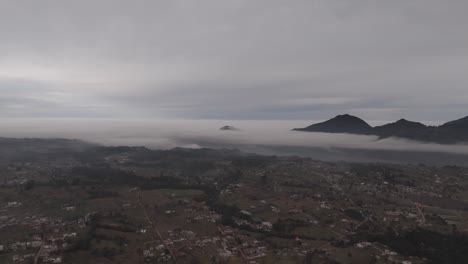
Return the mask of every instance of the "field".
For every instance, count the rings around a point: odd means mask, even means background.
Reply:
[[[243,154],[236,151],[196,150],[176,149],[168,151],[154,151],[142,148],[118,148],[94,147],[90,149],[47,158],[28,155],[32,160],[9,160],[1,163],[0,208],[0,263],[344,263],[463,263],[466,256],[468,222],[468,169],[460,167],[433,167],[418,165],[332,163],[293,157],[269,157]]]

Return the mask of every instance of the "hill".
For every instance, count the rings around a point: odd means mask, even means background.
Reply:
[[[430,140],[432,133],[433,135],[434,128],[425,125],[419,122],[415,122],[404,119],[401,119],[396,122],[374,127],[373,132],[377,135],[382,138],[394,137],[409,138],[407,139],[422,140],[420,139]]]
[[[235,127],[228,125],[227,125],[222,127],[218,130],[224,130],[235,131],[240,130]]]
[[[307,127],[303,128],[296,128],[293,130],[301,131],[314,132],[337,133],[365,134],[371,134],[372,130],[371,126],[363,120],[357,117],[347,114],[339,115],[327,121],[311,125]]]

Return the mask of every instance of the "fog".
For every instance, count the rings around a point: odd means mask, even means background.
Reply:
[[[270,155],[296,155],[334,161],[338,160],[368,162],[378,161],[404,163],[425,163],[441,165],[450,164],[468,165],[468,145],[464,144],[454,145],[445,145],[410,141],[402,139],[392,138],[381,140],[374,136],[365,136],[345,134],[334,134],[291,131],[292,128],[305,126],[316,121],[303,121],[299,120],[291,121],[266,121],[262,120],[252,121],[198,120],[153,120],[145,119],[133,120],[111,119],[39,119],[0,119],[0,137],[30,138],[58,138],[79,139],[104,145],[115,146],[119,145],[142,146],[154,149],[169,149],[177,147],[196,148],[224,148],[237,149],[247,152]],[[239,129],[235,131],[223,131],[218,129],[225,125],[229,125]]]

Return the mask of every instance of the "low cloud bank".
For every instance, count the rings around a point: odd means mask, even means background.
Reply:
[[[9,137],[74,138],[106,145],[136,145],[159,149],[168,149],[176,147],[183,147],[196,148],[202,147],[221,148],[237,148],[241,150],[263,154],[311,156],[310,157],[329,160],[370,161],[415,162],[459,164],[468,157],[468,144],[449,145],[415,142],[402,139],[392,138],[381,140],[374,136],[367,136],[344,134],[334,134],[291,131],[291,128],[305,126],[314,121],[236,121],[214,120],[134,120],[92,119],[0,119],[0,137]],[[218,129],[226,125],[231,125],[240,129],[237,131],[224,131]]]

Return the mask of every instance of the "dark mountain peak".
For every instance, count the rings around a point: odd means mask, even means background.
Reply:
[[[420,123],[407,120],[407,119],[402,118],[397,121],[392,123],[386,124],[389,125],[394,125],[403,126],[415,124],[420,124]]]
[[[342,114],[340,115],[335,116],[338,117],[356,117],[348,114]]]
[[[358,117],[352,115],[346,114],[341,114],[343,115],[338,115],[335,117],[327,121],[327,122],[331,121],[336,122],[346,122],[358,124],[364,125],[367,127],[372,127],[362,119]]]
[[[341,114],[343,115],[338,115],[330,120],[336,119],[347,120],[357,120],[364,121],[358,117],[352,115],[346,114]]]
[[[331,119],[324,122],[314,124],[305,128],[297,128],[293,130],[316,132],[341,133],[367,134],[371,133],[372,127],[367,123],[358,117],[347,114],[339,115]]]
[[[431,128],[421,123],[407,120],[402,118],[398,121],[380,126],[374,127],[374,133],[382,138],[395,137],[405,138],[412,139],[418,139],[427,138],[431,134],[432,130]]]
[[[468,143],[468,116],[463,118],[452,121],[446,123],[441,126],[437,127],[437,130],[443,137],[444,142],[448,142],[450,143],[457,142],[461,142]]]
[[[410,121],[406,119],[402,118],[397,121],[396,122],[387,124],[380,126],[375,127],[375,129],[391,127],[408,128],[412,127],[413,128],[419,128],[417,127],[423,128],[427,127],[427,126],[419,122]]]
[[[463,118],[462,118],[452,121],[446,123],[441,126],[441,127],[452,126],[467,126],[468,128],[468,116],[467,116]]]
[[[228,125],[221,127],[220,130],[226,130],[233,131],[237,131],[238,129],[232,126]]]

